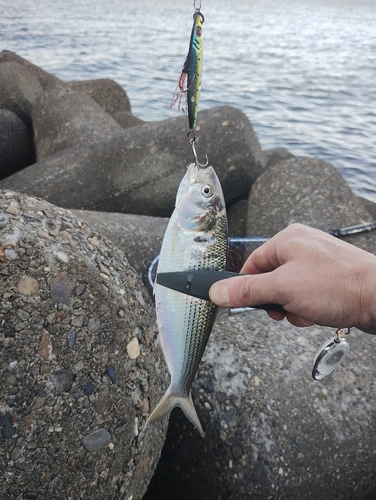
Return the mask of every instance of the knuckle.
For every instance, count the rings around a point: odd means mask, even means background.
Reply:
[[[306,231],[306,226],[300,223],[294,222],[296,223],[293,223],[288,226],[288,230],[293,233],[301,234],[301,233]]]
[[[239,282],[237,287],[236,288],[236,296],[237,302],[238,300],[240,304],[245,305],[250,303],[250,297],[251,293],[250,292],[250,281],[249,277],[245,278],[246,277],[242,278],[239,278]]]

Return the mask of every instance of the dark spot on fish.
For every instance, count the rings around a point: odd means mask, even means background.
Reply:
[[[200,236],[198,236],[194,238],[194,241],[199,243],[203,243],[208,242],[208,239]]]

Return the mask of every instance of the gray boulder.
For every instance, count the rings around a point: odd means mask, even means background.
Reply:
[[[191,151],[186,137],[186,116],[110,133],[109,137],[86,141],[82,136],[79,146],[69,148],[31,166],[1,182],[0,188],[19,190],[41,197],[60,206],[79,209],[161,216],[168,216],[172,213],[178,186],[184,174],[186,164],[192,161]],[[251,124],[244,114],[233,108],[225,106],[198,113],[198,122],[200,129],[196,143],[199,159],[203,162],[207,154],[221,181],[227,203],[246,194],[257,177],[263,172],[265,165],[263,154]]]
[[[43,90],[37,78],[24,66],[15,62],[4,62],[0,64],[0,107],[13,112],[31,129],[31,113],[33,104],[37,98],[43,91]]]
[[[120,111],[119,112],[115,112],[112,116],[122,128],[128,128],[136,126],[138,126],[148,123],[133,115],[131,112],[127,111]]]
[[[166,426],[153,426],[144,434],[143,427],[150,408],[159,400],[161,387],[167,383],[167,374],[159,349],[154,344],[155,322],[154,309],[144,286],[122,252],[107,239],[68,211],[32,197],[5,191],[0,193],[0,397],[1,401],[0,420],[1,449],[0,458],[0,487],[2,498],[72,498],[76,496],[98,500],[111,498],[141,500],[158,460],[165,436]]]
[[[129,99],[123,87],[116,82],[110,79],[93,79],[95,80],[73,81],[67,82],[66,86],[72,89],[72,90],[82,92],[86,94],[90,97],[109,114],[112,116],[117,112],[130,112],[131,108]]]
[[[376,381],[373,375],[376,355],[376,337],[354,330],[350,334],[351,351],[341,367],[329,377],[320,382],[313,380],[311,376],[313,358],[320,345],[334,335],[333,330],[317,327],[298,329],[286,322],[274,322],[263,312],[253,312],[220,319],[214,328],[194,386],[194,398],[201,422],[207,435],[203,440],[178,409],[172,413],[166,444],[157,469],[144,500],[191,500],[248,500],[252,499],[295,500],[371,500],[376,497],[374,438],[376,431],[376,422],[374,418]]]
[[[0,178],[4,178],[33,163],[35,159],[32,137],[31,133],[21,119],[14,113],[4,109],[0,109]]]
[[[8,50],[4,50],[0,52],[0,64],[7,62],[16,63],[21,65],[31,73],[32,73],[33,77],[37,79],[43,90],[46,90],[52,87],[62,87],[65,85],[64,82],[53,75],[30,62],[13,52]]]
[[[305,158],[300,157],[276,164],[267,169],[252,186],[248,200],[247,234],[271,237],[280,230],[294,222],[299,222],[326,231],[331,229],[351,226],[372,221],[372,217],[366,209],[361,201],[356,197],[335,167],[319,159]],[[375,241],[376,235],[374,230],[368,234],[351,237],[347,240],[373,252],[375,247],[367,241]]]
[[[228,229],[230,237],[242,237],[246,236],[247,216],[248,208],[248,204],[247,200],[243,199],[236,202],[229,207],[227,211],[228,221]]]
[[[376,220],[376,202],[374,201],[372,201],[362,197],[359,197],[359,199],[363,205],[370,214],[371,215],[373,220]]]
[[[271,148],[273,149],[264,150],[263,152],[265,156],[266,160],[266,167],[268,168],[276,164],[281,163],[285,161],[290,159],[295,158],[295,156],[285,148]]]
[[[105,138],[109,138],[114,133],[122,130],[118,123],[91,98],[83,92],[74,91],[69,88],[52,88],[41,95],[35,104],[32,115],[34,129],[36,152],[38,161],[45,159],[57,152],[73,146],[84,148],[89,144]]]

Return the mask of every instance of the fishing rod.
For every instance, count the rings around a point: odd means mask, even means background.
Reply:
[[[368,223],[366,223],[339,229],[332,229],[328,231],[329,234],[338,238],[369,231],[376,229],[376,221]]]

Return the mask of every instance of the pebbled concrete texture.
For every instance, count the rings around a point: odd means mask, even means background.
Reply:
[[[0,437],[1,498],[17,498],[110,498],[141,499],[156,466],[166,433],[166,424],[143,432],[150,405],[155,405],[167,380],[167,373],[154,339],[156,331],[154,308],[139,277],[122,252],[106,238],[66,210],[29,196],[8,191],[0,193]]]
[[[286,322],[274,322],[262,310],[228,317],[223,315],[215,325],[194,386],[194,399],[206,436],[203,440],[178,409],[172,413],[165,448],[153,479],[144,500],[164,500],[196,498],[200,500],[248,500],[275,499],[284,500],[333,499],[339,500],[372,499],[376,493],[376,457],[373,444],[376,430],[374,394],[376,389],[374,374],[376,359],[376,337],[352,329],[349,339],[351,351],[341,367],[329,377],[320,382],[313,380],[311,376],[313,358],[320,345],[334,335],[334,330],[318,327],[299,329]]]

